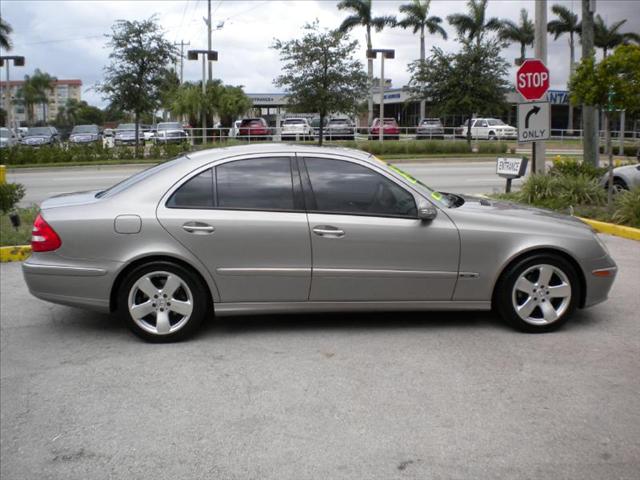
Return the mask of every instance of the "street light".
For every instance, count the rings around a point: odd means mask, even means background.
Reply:
[[[11,129],[11,99],[10,76],[10,69],[9,67],[12,60],[15,67],[16,66],[25,66],[25,56],[0,56],[0,67],[4,66],[5,59],[7,63],[6,68],[6,84],[5,93],[6,127]]]
[[[206,142],[206,117],[204,101],[206,90],[205,61],[205,60],[212,61],[218,61],[218,52],[213,50],[188,50],[187,55],[188,60],[197,60],[200,55],[202,55],[202,92],[203,96],[202,113],[202,128],[203,146]]]
[[[385,83],[384,74],[384,62],[385,58],[391,59],[395,59],[395,50],[391,49],[371,49],[367,51],[367,58],[374,59],[376,58],[378,53],[382,54],[381,55],[381,64],[380,87],[380,114],[379,141],[382,142],[383,140],[384,122],[384,87]]]

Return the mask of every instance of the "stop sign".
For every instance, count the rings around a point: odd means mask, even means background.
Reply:
[[[516,88],[525,100],[532,101],[541,99],[547,91],[549,87],[549,72],[542,60],[532,59],[530,60],[525,60],[517,72],[516,77]]]

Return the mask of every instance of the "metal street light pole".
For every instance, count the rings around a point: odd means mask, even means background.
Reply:
[[[11,130],[11,115],[12,111],[11,106],[11,98],[10,75],[10,64],[12,60],[15,66],[25,66],[25,56],[0,56],[0,67],[3,66],[6,60],[6,73],[5,96],[5,108],[6,114],[5,123],[7,128]]]
[[[598,133],[598,112],[595,106],[583,104],[582,109],[583,133],[583,162],[596,166],[599,166]],[[596,9],[596,0],[582,0],[582,20],[581,25],[582,33],[581,37],[582,41],[582,60],[592,58],[594,54],[594,13]]]
[[[206,143],[206,107],[205,103],[206,87],[206,68],[205,70],[206,61],[210,62],[218,60],[218,52],[211,50],[189,50],[186,57],[190,60],[197,60],[199,55],[202,55],[202,96],[203,94],[201,110],[202,108],[202,138],[203,144]]]
[[[535,4],[535,42],[534,40],[535,57],[546,64],[547,62],[547,0],[537,0]],[[533,142],[533,162],[532,169],[534,173],[545,174],[546,150],[544,141]],[[546,101],[546,94],[545,97],[542,101]]]
[[[375,59],[378,53],[381,53],[381,72],[379,89],[380,91],[380,99],[379,130],[378,138],[381,143],[383,141],[384,131],[384,88],[385,84],[384,73],[384,62],[385,58],[391,59],[395,58],[395,50],[391,49],[372,49],[367,51],[367,57],[370,58]]]

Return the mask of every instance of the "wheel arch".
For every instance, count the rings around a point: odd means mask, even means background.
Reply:
[[[521,252],[511,258],[502,266],[497,276],[492,289],[492,298],[491,296],[492,305],[495,305],[495,296],[500,283],[510,268],[517,263],[529,257],[542,254],[553,255],[560,257],[570,263],[576,272],[580,287],[580,296],[578,300],[578,308],[584,308],[586,297],[586,280],[584,272],[575,258],[567,252],[561,249],[550,247],[540,247]]]
[[[177,264],[189,270],[197,276],[206,288],[208,299],[208,303],[213,311],[214,300],[210,285],[198,269],[183,259],[169,255],[154,254],[154,255],[139,257],[131,261],[123,268],[119,271],[112,285],[109,297],[109,310],[114,313],[117,309],[117,302],[118,292],[124,280],[129,273],[136,268],[147,263],[159,261],[164,261]]]

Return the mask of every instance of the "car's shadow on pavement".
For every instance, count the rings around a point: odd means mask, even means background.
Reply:
[[[275,332],[279,331],[322,330],[372,330],[423,329],[505,329],[509,328],[493,312],[453,312],[432,311],[428,312],[379,312],[357,313],[325,313],[270,315],[252,315],[217,317],[204,324],[200,336],[248,333],[262,331]]]

